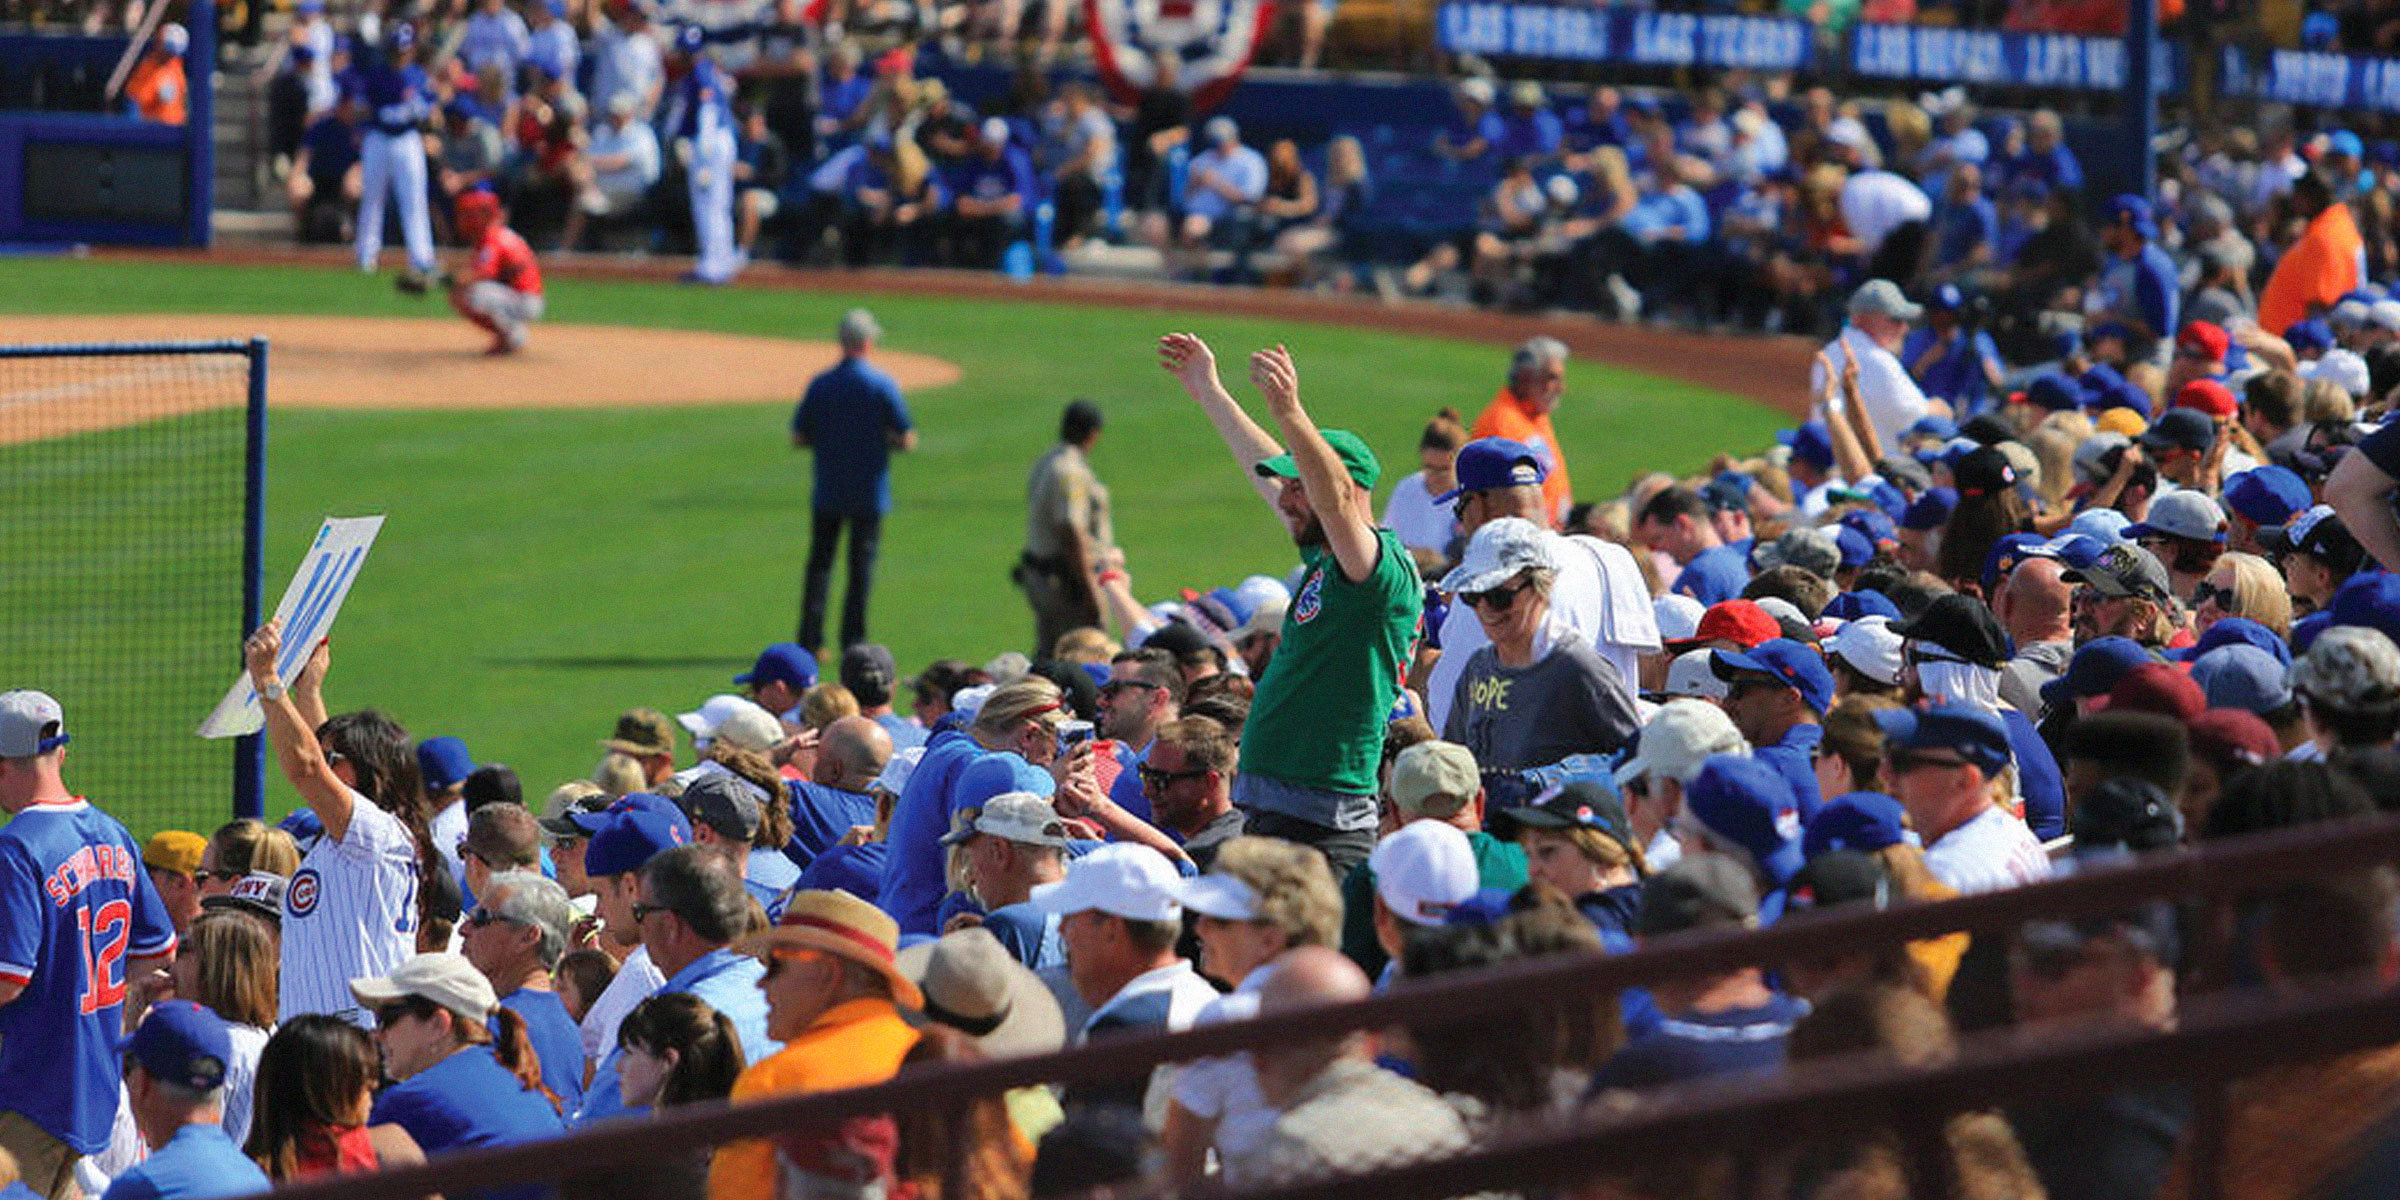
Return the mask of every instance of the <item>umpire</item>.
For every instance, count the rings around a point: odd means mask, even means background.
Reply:
[[[1027,487],[1028,518],[1024,552],[1012,575],[1034,610],[1036,625],[1035,659],[1051,657],[1060,636],[1072,629],[1101,624],[1100,585],[1103,573],[1118,570],[1107,488],[1097,479],[1087,458],[1104,425],[1099,407],[1090,400],[1079,399],[1067,404],[1061,419],[1060,442],[1035,461]]]

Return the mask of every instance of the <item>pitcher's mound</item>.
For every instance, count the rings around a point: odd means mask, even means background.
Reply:
[[[506,358],[483,355],[489,337],[459,320],[161,314],[124,316],[0,316],[0,345],[269,338],[269,399],[273,405],[381,409],[501,409],[683,405],[796,399],[810,378],[839,359],[838,347],[828,343],[650,328],[535,323],[527,348]],[[0,375],[0,408],[11,408],[12,441],[170,415],[174,407],[130,414],[123,403],[93,405],[90,398],[109,389],[105,378],[43,394],[14,395]],[[874,362],[909,390],[955,382],[961,375],[956,365],[930,356],[877,349]],[[129,387],[143,371],[130,360],[106,360],[127,365]],[[110,417],[88,420],[102,408]]]

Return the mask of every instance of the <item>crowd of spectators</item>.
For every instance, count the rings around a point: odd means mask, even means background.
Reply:
[[[633,709],[606,723],[592,774],[530,798],[512,770],[369,709],[331,712],[329,646],[288,655],[272,623],[243,647],[278,768],[305,803],[286,820],[134,839],[67,788],[69,714],[35,690],[0,698],[0,1085],[0,1138],[37,1194],[179,1195],[192,1177],[296,1180],[530,1140],[696,1104],[844,1089],[927,1067],[1351,1001],[1396,983],[1536,956],[1619,953],[1650,939],[1850,905],[1882,907],[2025,886],[2086,862],[2400,806],[2400,525],[2398,301],[2316,297],[2278,334],[2239,313],[2084,340],[2054,369],[2002,394],[1928,396],[1900,362],[1934,315],[1881,277],[1856,287],[1813,372],[1810,416],[1775,446],[1578,500],[1550,414],[1573,393],[1563,345],[1528,342],[1473,426],[1444,411],[1416,447],[1422,470],[1388,486],[1374,448],[1309,416],[1302,364],[1277,347],[1246,363],[1265,417],[1232,396],[1205,341],[1171,333],[1158,357],[1300,552],[1301,566],[1067,631],[1039,659],[942,660],[903,680],[887,649],[860,642],[827,663],[789,642],[689,712]],[[1294,1042],[1122,1078],[741,1141],[563,1185],[565,1194],[740,1197],[968,1186],[991,1197],[1059,1193],[1129,1179],[1251,1187],[1453,1152],[1579,1111],[1637,1111],[1660,1088],[1862,1052],[1927,1066],[1982,1029],[2172,1029],[2185,999],[2243,983],[2290,991],[2394,962],[2400,877],[2381,869],[2333,875],[2243,901],[2237,963],[2195,962],[2172,906],[1739,968],[1370,1037]],[[2080,1103],[1962,1114],[1945,1129],[1961,1189],[1977,1196],[2176,1196],[2190,1189],[2200,1122],[2188,1089],[2129,1085]],[[2303,1194],[2389,1142],[2400,1064],[2387,1047],[2258,1076],[2227,1111],[2221,1185],[2240,1195]],[[57,853],[129,898],[127,993],[91,1008],[60,986],[35,864]],[[1896,1136],[1809,1142],[1753,1160],[1799,1196],[1857,1195],[1911,1169]],[[1608,1194],[1704,1195],[1731,1150],[1584,1165]],[[2139,266],[2150,217],[2126,201],[2107,243]],[[96,1082],[59,1045],[59,1027],[107,1042]],[[22,1081],[76,1074],[71,1107]]]

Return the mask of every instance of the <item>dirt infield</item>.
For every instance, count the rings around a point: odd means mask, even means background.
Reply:
[[[527,350],[504,359],[482,355],[484,335],[456,320],[163,314],[130,316],[0,317],[0,344],[269,338],[271,394],[277,406],[373,409],[515,409],[549,407],[638,407],[739,402],[795,397],[807,379],[839,358],[831,343],[616,326],[537,325]],[[67,382],[0,390],[0,441],[32,440],[173,415],[204,394],[196,390],[146,388],[169,360],[105,360]],[[935,357],[884,350],[876,361],[907,389],[955,382],[960,369]]]
[[[833,292],[946,296],[1185,311],[1196,310],[1426,334],[1508,345],[1540,333],[1561,339],[1579,357],[1725,391],[1796,417],[1806,414],[1805,380],[1816,343],[1791,336],[1715,335],[1605,322],[1588,316],[1519,316],[1428,302],[1383,303],[1370,298],[1259,289],[1045,277],[1018,284],[995,273],[920,269],[812,270],[759,262],[744,272],[739,286]],[[231,243],[206,251],[100,250],[102,256],[154,261],[346,266],[347,250]],[[544,258],[543,271],[550,278],[671,279],[689,266],[689,259],[584,257]]]

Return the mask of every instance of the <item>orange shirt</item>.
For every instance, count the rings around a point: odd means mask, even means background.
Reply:
[[[2348,207],[2336,202],[2312,220],[2304,233],[2280,259],[2258,300],[2259,327],[2279,336],[2293,324],[2310,317],[2315,309],[2330,308],[2360,284],[2363,241]]]
[[[1535,413],[1504,386],[1476,420],[1470,432],[1473,438],[1498,437],[1519,441],[1531,447],[1547,463],[1547,475],[1543,484],[1545,502],[1554,523],[1562,521],[1572,502],[1572,492],[1566,464],[1548,413]]]
[[[835,1090],[882,1082],[892,1077],[919,1036],[888,999],[859,998],[836,1005],[774,1055],[746,1068],[736,1079],[729,1098],[734,1103],[782,1095]],[[780,1172],[776,1148],[766,1139],[729,1142],[716,1150],[709,1172],[708,1200],[775,1200]]]
[[[162,124],[183,125],[188,121],[188,90],[184,66],[180,58],[161,59],[146,53],[129,74],[124,93],[135,105],[142,119]]]

